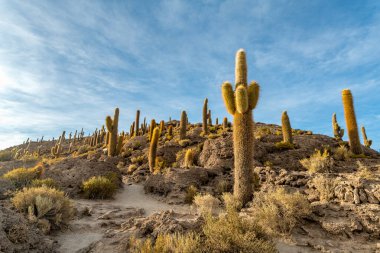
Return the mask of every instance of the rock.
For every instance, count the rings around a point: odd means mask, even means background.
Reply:
[[[358,188],[355,188],[353,192],[354,199],[354,203],[356,204],[360,204],[360,199],[359,192]]]

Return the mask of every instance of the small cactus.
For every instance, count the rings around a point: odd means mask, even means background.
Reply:
[[[182,111],[181,115],[180,126],[180,140],[186,139],[187,121],[186,123],[187,119],[187,116],[186,111]]]
[[[219,125],[219,121],[217,117],[215,120],[215,125],[218,126]]]
[[[153,173],[155,168],[156,162],[156,157],[158,142],[160,132],[158,127],[155,127],[153,131],[151,140],[150,144],[149,155],[149,164],[150,172]]]
[[[208,100],[207,97],[204,101],[203,110],[203,126],[202,124],[203,130],[203,134],[207,135],[208,133],[208,110],[207,103],[208,105]]]
[[[335,112],[332,117],[333,134],[334,134],[335,139],[339,141],[342,141],[342,138],[344,134],[344,129],[341,129],[341,128],[338,123],[337,121],[336,114]]]
[[[223,122],[223,130],[227,130],[228,126],[228,121],[227,117],[224,117]]]
[[[153,135],[153,132],[156,126],[156,123],[154,119],[153,120],[152,118],[151,123],[149,127],[149,140],[151,140]]]
[[[293,144],[292,130],[289,118],[286,110],[282,114],[282,126],[283,142],[286,143]]]
[[[356,155],[362,154],[362,148],[360,142],[357,124],[354,107],[353,98],[351,91],[348,89],[346,89],[342,91],[342,99],[344,110],[345,119],[346,123],[346,127],[348,135],[350,148],[351,152]]]
[[[252,82],[247,86],[247,75],[246,58],[244,50],[240,49],[236,55],[235,78],[235,92],[229,82],[225,82],[222,86],[222,93],[225,105],[228,112],[233,115],[234,120],[233,129],[234,161],[234,197],[244,206],[251,200],[253,188],[252,179],[252,170],[254,166],[254,162],[253,158],[254,154],[254,137],[253,133],[254,127],[253,116],[252,111],[256,106],[259,96],[259,86],[257,82]]]
[[[56,158],[58,158],[61,153],[62,149],[61,142],[60,140],[55,146],[51,148],[51,154]]]
[[[186,152],[184,162],[185,167],[188,168],[192,167],[193,166],[194,158],[194,153],[192,149],[188,149]]]
[[[169,136],[173,136],[173,126],[171,125],[169,125],[168,130],[168,134]]]
[[[364,142],[364,146],[370,148],[370,147],[372,144],[372,140],[367,139],[366,131],[364,126],[362,126],[361,129]]]
[[[160,123],[160,135],[162,135],[162,134],[165,130],[165,124],[164,120],[161,120]]]
[[[212,121],[211,110],[208,110],[208,125],[211,126],[212,126]]]
[[[119,108],[116,108],[115,111],[113,120],[110,116],[107,116],[106,119],[106,126],[109,133],[108,152],[108,156],[115,156],[117,153],[116,148],[117,150],[118,132],[118,128],[119,112]]]

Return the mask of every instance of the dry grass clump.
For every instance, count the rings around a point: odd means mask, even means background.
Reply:
[[[294,149],[295,147],[296,146],[292,143],[288,142],[279,142],[275,143],[275,145],[276,149],[281,150]]]
[[[185,147],[190,145],[191,141],[190,139],[182,139],[184,140],[179,140],[178,142],[181,147]]]
[[[349,159],[350,157],[350,153],[349,151],[345,145],[340,145],[340,146],[334,149],[333,154],[333,158],[336,160],[345,161]]]
[[[29,185],[32,187],[40,187],[45,186],[51,188],[57,188],[57,184],[55,180],[51,178],[47,178],[45,179],[36,179],[32,180],[31,184]]]
[[[305,196],[298,192],[296,193],[288,193],[282,188],[278,188],[269,192],[259,192],[255,194],[253,207],[254,218],[259,225],[268,233],[274,235],[280,235],[289,234],[292,230],[300,218],[307,216],[311,213],[310,205]]]
[[[178,234],[170,235],[167,234],[159,235],[154,243],[149,239],[144,241],[132,238],[128,244],[132,252],[145,252],[153,253],[157,252],[172,253],[229,253],[233,252],[250,253],[271,253],[278,252],[274,244],[252,219],[242,218],[237,211],[241,206],[233,198],[231,194],[225,194],[224,199],[226,206],[226,213],[217,217],[213,217],[210,213],[204,216],[205,220],[200,234],[189,233],[182,235]]]
[[[359,178],[361,178],[369,180],[376,179],[377,177],[370,169],[361,162],[359,161],[357,161],[358,169],[357,173],[356,173]]]
[[[87,153],[90,149],[91,151],[91,146],[89,145],[82,145],[84,146],[80,146],[76,153],[76,155],[81,155]]]
[[[230,192],[232,189],[232,184],[226,179],[222,179],[218,180],[218,181],[216,185],[216,191],[218,194],[222,194],[226,192]]]
[[[330,172],[332,168],[333,164],[333,160],[327,150],[326,148],[323,153],[319,150],[318,150],[309,158],[305,158],[301,160],[300,159],[300,163],[311,173],[322,172]]]
[[[196,195],[194,198],[193,202],[197,209],[199,213],[203,215],[214,214],[218,210],[220,202],[218,199],[209,194],[205,194],[207,195]]]
[[[38,166],[37,166],[33,168],[20,168],[14,169],[10,171],[3,175],[3,178],[9,180],[14,184],[16,188],[21,188],[26,186],[30,184],[32,180],[38,178],[42,170],[42,167]]]
[[[86,198],[93,199],[103,199],[112,198],[116,192],[117,188],[117,184],[110,179],[104,176],[95,176],[82,183],[82,189]]]
[[[198,189],[193,185],[191,185],[187,188],[184,201],[188,204],[192,204],[195,196],[198,194]]]
[[[129,252],[134,253],[154,253],[158,252],[163,253],[194,253],[201,252],[199,248],[200,244],[200,236],[193,233],[183,234],[176,233],[174,234],[159,234],[153,243],[151,239],[143,240],[132,237],[129,242]]]
[[[336,185],[336,181],[332,178],[327,177],[323,175],[319,175],[312,179],[312,183],[315,187],[316,189],[319,193],[319,197],[320,201],[330,201],[334,196],[334,190]]]
[[[13,155],[12,151],[8,151],[4,150],[5,151],[0,151],[0,162],[7,161],[11,161],[13,159]]]
[[[68,223],[68,221],[74,216],[74,210],[71,202],[62,191],[44,186],[41,187],[25,188],[21,191],[16,193],[12,200],[13,205],[20,211],[28,215],[29,219],[34,222],[38,222],[40,224],[44,224],[45,230],[47,233],[51,229],[59,228]]]

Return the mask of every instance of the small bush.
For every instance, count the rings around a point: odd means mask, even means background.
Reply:
[[[190,185],[187,189],[184,201],[186,202],[184,203],[191,204],[193,202],[194,198],[197,194],[198,193],[198,189],[193,185]]]
[[[149,239],[144,241],[140,239],[136,239],[132,237],[129,242],[129,252],[136,253],[151,253],[155,252],[166,253],[200,253],[200,236],[193,233],[182,234],[176,233],[174,234],[159,234],[154,243]]]
[[[294,149],[295,147],[295,145],[291,143],[287,142],[279,142],[275,143],[275,148],[279,150],[281,150]]]
[[[268,232],[267,233],[275,235],[280,234],[289,234],[294,227],[299,219],[310,214],[311,211],[309,203],[305,196],[298,192],[296,193],[286,193],[282,187],[268,192],[260,192],[255,194],[253,209],[254,217],[259,225]]]
[[[68,223],[68,221],[72,218],[74,214],[74,210],[71,201],[66,197],[62,191],[44,186],[41,187],[25,188],[21,191],[16,193],[16,194],[12,200],[13,205],[20,211],[28,215],[30,220],[42,224],[40,223],[48,222],[47,230],[52,229],[59,228]]]
[[[91,178],[84,182],[83,181],[82,187],[85,197],[91,199],[104,199],[111,198],[115,194],[117,189],[117,185],[108,178],[103,176],[97,176]]]
[[[82,147],[81,145],[76,153],[76,155],[79,155],[87,153],[91,148],[91,146],[87,145],[83,145]]]
[[[135,164],[130,164],[128,168],[127,173],[131,174],[139,167]]]
[[[196,206],[199,213],[203,215],[215,214],[218,209],[220,202],[218,199],[209,194],[205,194],[207,195],[196,195],[194,198],[193,202],[195,206]]]
[[[13,158],[13,153],[11,151],[7,151],[3,150],[5,151],[0,151],[0,162],[7,161],[11,161]]]
[[[142,155],[140,156],[133,157],[132,156],[131,161],[133,164],[142,165],[144,163],[145,157],[146,156]]]
[[[323,172],[330,172],[332,168],[333,164],[333,160],[330,156],[326,148],[323,153],[321,151],[317,151],[309,158],[302,159],[300,162],[310,173]]]
[[[47,178],[45,179],[36,179],[32,180],[31,185],[31,187],[40,187],[45,186],[51,188],[57,188],[57,183],[51,178]]]
[[[333,158],[336,160],[345,161],[349,159],[350,157],[350,153],[348,149],[344,145],[340,145],[340,146],[334,149],[333,154]]]
[[[232,189],[232,184],[226,179],[220,179],[217,183],[216,187],[216,191],[218,194],[222,194],[226,192],[230,192]]]
[[[319,197],[320,201],[330,201],[334,196],[334,191],[336,184],[335,180],[333,178],[329,178],[323,175],[319,175],[312,179],[312,183],[315,187],[316,189],[319,193]]]
[[[178,142],[181,147],[185,147],[191,144],[189,143],[191,142],[190,139],[185,139],[183,140],[179,140]]]
[[[10,171],[3,175],[3,178],[9,180],[14,184],[16,188],[21,188],[26,186],[30,184],[32,180],[38,178],[42,170],[40,166],[37,166],[33,168],[20,168],[14,169]]]
[[[360,179],[361,178],[369,180],[376,179],[377,177],[369,168],[359,161],[357,161],[358,168],[357,175]]]

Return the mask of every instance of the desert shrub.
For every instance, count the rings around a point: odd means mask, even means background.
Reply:
[[[187,188],[186,192],[184,202],[185,200],[185,203],[191,204],[193,202],[194,198],[198,193],[198,189],[193,185],[191,185]]]
[[[265,168],[266,167],[272,168],[273,167],[273,163],[270,161],[265,161],[264,164]]]
[[[322,172],[330,172],[331,169],[333,165],[333,160],[330,156],[326,148],[323,153],[319,150],[318,150],[309,158],[305,158],[301,160],[300,159],[300,163],[311,173]]]
[[[166,160],[162,157],[156,157],[156,170],[157,168],[160,173],[165,167],[167,167],[167,165]]]
[[[91,148],[91,146],[87,145],[83,145],[82,147],[81,145],[76,153],[76,155],[79,155],[87,153]]]
[[[218,181],[216,185],[216,191],[218,194],[222,194],[226,192],[230,192],[232,189],[232,184],[226,179],[222,179],[218,180]]]
[[[272,190],[269,192],[259,192],[255,194],[253,206],[254,217],[259,225],[266,230],[267,233],[275,235],[278,234],[289,234],[299,219],[310,214],[311,211],[309,203],[305,196],[298,192],[296,193],[288,193],[282,188],[277,188],[276,190]]]
[[[130,164],[128,168],[127,172],[131,174],[132,173],[139,167],[135,164]]]
[[[218,199],[209,194],[205,194],[207,195],[196,195],[194,198],[193,202],[197,209],[200,214],[205,215],[211,214],[215,214],[218,209],[220,202]]]
[[[361,162],[359,161],[357,161],[358,169],[357,173],[356,173],[359,178],[368,179],[368,180],[375,179],[378,177],[366,166]]]
[[[145,156],[143,155],[139,156],[133,157],[132,156],[131,161],[133,164],[141,165],[143,164],[145,160]]]
[[[194,233],[190,233],[184,234],[174,233],[176,234],[159,234],[154,242],[149,239],[146,240],[136,239],[132,237],[129,242],[129,252],[136,253],[153,253],[157,252],[164,253],[196,253],[201,252],[200,247],[200,236]]]
[[[0,151],[0,162],[7,161],[11,161],[13,158],[13,153],[10,151],[3,150],[5,151]]]
[[[295,147],[295,145],[289,142],[278,142],[276,143],[275,144],[275,148],[279,150],[281,150],[294,149]]]
[[[51,188],[57,188],[57,184],[55,180],[51,178],[47,178],[45,179],[36,179],[32,180],[30,186],[33,187],[40,187],[45,186]]]
[[[74,214],[74,210],[71,201],[65,196],[64,192],[51,188],[44,186],[41,187],[25,188],[23,190],[16,193],[12,200],[13,205],[20,211],[28,215],[29,219],[40,224],[45,224],[46,230],[49,231],[51,227],[53,229],[59,228],[68,223],[68,221],[72,218]]]
[[[238,202],[234,200],[231,194],[224,194],[224,201],[226,205],[227,213],[218,217],[214,217],[210,215],[206,216],[204,226],[203,224],[204,241],[202,244],[202,252],[244,252],[259,253],[264,252],[268,253],[277,252],[275,245],[253,219],[249,218],[242,218],[239,214],[237,210],[241,207]]]
[[[211,133],[206,137],[209,139],[215,139],[219,137],[219,135],[217,134]]]
[[[191,144],[189,143],[191,142],[190,139],[182,139],[184,140],[179,140],[178,142],[181,147],[185,147]]]
[[[41,172],[41,166],[37,166],[33,168],[20,168],[14,169],[10,171],[3,175],[3,178],[9,180],[14,184],[16,188],[21,188],[26,186],[30,184],[32,180],[38,178]]]
[[[86,198],[93,199],[104,199],[111,198],[115,194],[117,189],[117,185],[108,178],[104,176],[95,176],[82,183],[82,189]]]
[[[332,178],[327,177],[323,175],[319,175],[312,179],[312,183],[318,192],[320,201],[330,201],[334,196],[334,190],[336,185],[336,181]]]
[[[340,146],[334,149],[333,154],[333,158],[336,160],[345,161],[349,159],[350,157],[350,153],[346,146],[342,145],[340,145]]]

